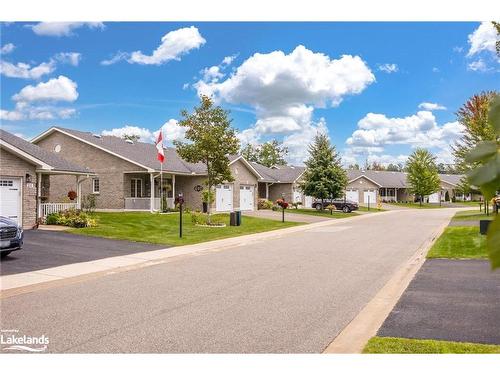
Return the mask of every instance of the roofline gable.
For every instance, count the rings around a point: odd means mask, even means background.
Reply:
[[[54,167],[33,156],[28,153],[9,143],[1,139],[0,140],[0,144],[2,147],[15,154],[19,157],[34,164],[39,166],[43,170],[51,170],[55,169]]]
[[[52,127],[37,136],[30,141],[35,144],[39,141],[45,138],[49,135],[56,131],[75,139],[88,145],[92,146],[110,154],[121,159],[136,165],[147,170],[147,171],[152,172],[156,170],[148,167],[134,161],[116,153],[105,148],[97,145],[91,142],[85,140],[73,134],[67,132],[63,130],[56,127]]]
[[[361,175],[353,179],[348,181],[348,183],[354,182],[355,181],[363,177],[368,180],[372,182],[380,187],[382,187],[382,185],[371,179],[364,174],[361,174]]]
[[[256,175],[259,179],[263,180],[265,178],[260,174],[259,174],[257,170],[241,155],[239,155],[239,156],[230,162],[229,165],[231,165],[237,161],[240,160]]]

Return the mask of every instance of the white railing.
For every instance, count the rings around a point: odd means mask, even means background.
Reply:
[[[42,217],[45,217],[50,214],[62,211],[69,209],[76,209],[77,207],[77,203],[41,203],[41,209]]]

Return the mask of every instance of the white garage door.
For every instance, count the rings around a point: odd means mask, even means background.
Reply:
[[[358,190],[347,190],[346,193],[346,200],[349,200],[358,203],[359,201],[359,195]]]
[[[293,193],[293,202],[291,203],[301,202],[302,204],[302,192],[300,191],[294,190]]]
[[[435,192],[437,193],[434,193],[428,196],[428,202],[431,203],[439,203],[439,192]]]
[[[15,221],[20,225],[21,217],[21,200],[20,179],[0,178],[0,215],[11,219]]]
[[[305,196],[304,201],[304,206],[307,208],[312,208],[313,197],[311,196]]]
[[[216,188],[216,211],[232,211],[233,205],[233,196],[232,185],[226,184],[228,185],[218,185]]]
[[[364,203],[366,204],[370,203],[371,204],[369,205],[376,204],[376,191],[374,190],[368,190],[364,191]]]
[[[252,186],[240,186],[240,210],[244,211],[253,210],[254,210],[254,187]]]

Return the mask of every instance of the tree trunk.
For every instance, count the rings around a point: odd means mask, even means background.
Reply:
[[[424,195],[420,195],[420,203],[419,201],[420,208],[422,206],[423,196]]]

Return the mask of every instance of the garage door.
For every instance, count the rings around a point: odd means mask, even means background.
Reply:
[[[20,225],[21,217],[21,198],[20,183],[20,179],[0,178],[0,215],[11,219],[15,221]]]
[[[359,195],[358,190],[347,190],[346,193],[346,199],[357,203],[359,202]]]
[[[254,210],[254,187],[252,186],[240,186],[240,210],[244,211],[253,210]]]
[[[228,185],[218,185],[216,188],[216,211],[232,211],[233,205],[233,196],[232,185],[226,184]]]
[[[311,196],[305,196],[304,201],[304,206],[308,208],[312,208],[313,197]]]
[[[366,204],[370,203],[371,204],[376,204],[376,191],[374,190],[365,190],[364,193],[364,203]]]
[[[439,192],[435,192],[437,193],[434,193],[428,196],[428,202],[431,203],[439,203]]]
[[[298,202],[302,203],[302,192],[297,190],[294,190],[293,193],[293,201],[292,203]]]

